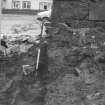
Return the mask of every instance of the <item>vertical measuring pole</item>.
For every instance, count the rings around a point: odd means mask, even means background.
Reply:
[[[36,70],[38,70],[39,63],[40,53],[40,48],[38,48],[37,60],[36,66]]]

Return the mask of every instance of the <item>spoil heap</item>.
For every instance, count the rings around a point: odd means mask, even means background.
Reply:
[[[85,34],[85,43],[81,43],[81,29],[78,29],[77,33],[73,34],[73,33],[67,30],[63,29],[59,29],[59,32],[54,36],[53,34],[52,43],[50,44],[49,53],[49,69],[51,77],[52,78],[56,81],[50,80],[53,81],[52,83],[48,85],[48,92],[46,96],[46,105],[58,105],[58,103],[61,105],[67,105],[74,104],[72,105],[84,104],[82,105],[89,104],[93,104],[97,105],[101,102],[104,103],[105,93],[104,94],[105,91],[103,87],[105,87],[104,82],[105,82],[104,78],[105,74],[104,72],[105,65],[104,67],[105,59],[105,53],[104,43],[105,41],[103,37],[105,37],[104,32],[101,32],[100,29],[96,28],[97,29],[89,29]]]
[[[55,0],[52,15],[52,28],[50,31],[51,36],[52,34],[52,39],[48,49],[49,59],[49,64],[50,78],[52,78],[48,80],[51,82],[47,86],[48,91],[46,95],[46,104],[44,105],[97,105],[101,104],[104,105],[105,103],[105,83],[105,68],[105,64],[104,66],[105,60],[105,41],[104,37],[105,37],[104,23],[99,25],[99,22],[98,24],[93,22],[92,26],[92,28],[88,26],[77,24],[74,26],[70,23],[77,21],[77,23],[83,23],[84,25],[85,22],[81,20],[82,15],[76,13],[78,18],[73,20],[69,20],[68,18],[69,14],[68,12],[65,12],[71,10],[68,8],[72,7],[71,4],[76,4],[81,5],[82,0],[76,1],[69,1],[67,0],[63,1]],[[75,7],[74,7],[71,12],[69,13],[72,13],[75,9]],[[69,25],[65,24],[68,20]],[[79,9],[80,11],[77,13],[81,13],[83,12]],[[86,22],[90,24],[89,20]],[[76,18],[75,14],[73,17]],[[62,24],[57,24],[59,23],[64,23]],[[98,27],[93,27],[95,25]]]

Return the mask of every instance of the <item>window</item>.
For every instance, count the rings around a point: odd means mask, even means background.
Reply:
[[[47,5],[44,5],[44,10],[47,10]]]
[[[40,2],[39,7],[40,10],[47,10],[51,8],[51,3],[45,2]]]
[[[15,9],[19,9],[20,7],[20,1],[13,1],[13,8]]]
[[[23,6],[22,4],[23,9],[30,9],[31,7],[31,2],[29,1],[23,1]]]

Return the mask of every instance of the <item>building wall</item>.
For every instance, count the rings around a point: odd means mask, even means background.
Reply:
[[[7,0],[5,3],[6,8],[5,6],[5,8],[11,9],[12,5],[11,7],[12,1],[13,0]]]
[[[39,0],[39,2],[48,2],[52,3],[54,1],[52,0]]]
[[[31,1],[31,9],[39,9],[39,0],[20,0],[21,2],[21,10],[22,8],[22,2],[25,1]]]
[[[43,9],[45,10],[46,5],[47,7],[46,11],[47,10],[49,10],[52,6],[52,2],[54,1],[50,0],[40,0],[39,3],[39,9],[42,10],[40,9],[44,10]]]
[[[38,10],[40,9],[39,4],[40,6],[40,2],[47,2],[52,3],[52,0],[17,0],[15,1],[20,1],[20,5],[21,4],[19,9],[23,9],[22,6],[22,2],[25,1],[31,1],[31,8],[29,9],[33,9]],[[7,0],[4,4],[5,7],[3,8],[8,9],[13,9],[12,2],[14,0]]]
[[[31,0],[32,2],[32,9],[39,9],[39,0]]]

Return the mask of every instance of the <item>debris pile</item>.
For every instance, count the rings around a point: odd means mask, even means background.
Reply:
[[[89,0],[84,1],[82,0],[73,0],[67,1],[69,0],[62,1],[54,0],[54,3],[52,15],[52,25],[51,23],[52,29],[50,30],[50,34],[52,37],[51,44],[50,42],[48,51],[49,59],[49,65],[50,77],[49,82],[51,83],[47,85],[47,93],[45,98],[46,102],[46,105],[96,105],[105,104],[105,69],[104,63],[105,63],[105,22],[91,21],[88,20]],[[74,12],[78,10],[78,13]]]
[[[20,35],[20,36],[13,37],[15,36],[7,36],[4,41],[4,37],[0,39],[2,40],[7,44],[8,48],[5,48],[6,54],[7,55],[3,54],[2,55],[3,49],[0,49],[1,52],[0,57],[0,97],[0,104],[3,105],[32,105],[36,104],[39,105],[43,105],[44,103],[44,97],[46,93],[46,88],[43,84],[42,86],[44,80],[46,77],[46,67],[49,65],[45,63],[49,62],[47,61],[45,56],[47,56],[47,54],[43,46],[40,45],[40,44],[44,45],[42,44],[44,43],[37,43],[38,40],[40,42],[40,39],[41,35],[37,35],[39,36],[37,37],[26,35]],[[39,67],[39,64],[36,63],[41,62],[44,60],[44,64],[48,65],[44,68],[43,64]],[[41,61],[38,61],[37,58],[38,58],[38,54],[40,54],[39,56],[42,56],[42,58],[40,57]],[[41,46],[41,52],[39,53],[38,52],[39,46]],[[38,66],[37,68],[40,70],[36,70],[36,64]],[[42,31],[42,35],[46,35],[43,33]],[[41,38],[42,40],[44,39],[42,38]],[[4,44],[0,45],[3,46],[3,45]],[[43,72],[42,70],[43,68]],[[44,37],[45,39],[45,36]],[[43,81],[40,81],[41,80]]]
[[[79,28],[75,29],[70,27],[64,27],[64,25],[58,25],[57,27],[53,26],[54,29],[58,31],[55,32],[57,33],[51,32],[52,36],[52,39],[50,44],[49,45],[48,53],[49,55],[49,69],[51,78],[50,83],[47,87],[48,88],[48,92],[46,96],[46,105],[59,105],[57,104],[64,105],[72,105],[70,104],[77,105],[84,105],[88,104],[95,105],[99,105],[99,103],[104,104],[105,92],[104,88],[102,87],[105,87],[104,82],[105,84],[105,68],[104,64],[105,62],[105,37],[105,31],[102,27],[88,28]]]
[[[1,54],[0,55],[2,58],[3,54],[3,53],[5,49],[6,54],[4,54],[4,55],[8,56],[12,56],[11,57],[15,54],[19,55],[19,54],[23,53],[27,53],[30,48],[35,45],[36,45],[36,43],[37,37],[33,36],[33,37],[29,35],[21,35],[19,36],[6,36],[5,41],[5,42],[7,46],[7,48],[3,49],[2,45],[1,44],[0,50]],[[1,38],[0,40],[4,40],[4,38]]]
[[[54,6],[55,11],[52,15],[52,22],[48,27],[48,33],[51,39],[48,46],[48,53],[49,61],[46,60],[47,54],[42,52],[41,53],[45,58],[41,59],[46,61],[42,64],[48,63],[48,72],[45,72],[44,73],[44,69],[47,69],[47,65],[41,65],[39,71],[42,76],[41,80],[43,81],[43,77],[45,80],[43,84],[36,80],[35,75],[31,74],[32,75],[27,75],[29,73],[34,69],[33,65],[35,65],[36,53],[36,48],[33,44],[33,40],[29,41],[30,37],[27,41],[27,37],[23,38],[17,38],[11,41],[9,45],[11,46],[13,42],[13,47],[16,45],[16,48],[13,48],[14,54],[16,50],[16,52],[20,52],[20,48],[22,53],[6,57],[0,59],[0,68],[2,68],[0,72],[0,104],[3,105],[60,105],[105,105],[105,64],[104,66],[105,60],[105,31],[105,27],[104,23],[98,23],[82,21],[82,19],[88,18],[87,17],[88,12],[86,12],[88,7],[87,6],[88,2],[81,0],[69,1],[69,5],[67,1],[60,1],[56,0],[56,3],[54,0]],[[92,23],[92,27],[87,27],[87,23],[91,25]],[[66,10],[72,14],[67,14]],[[48,73],[48,76],[46,77],[44,76]],[[27,71],[28,68],[31,71]],[[62,11],[63,12],[59,12],[59,10]],[[93,27],[95,25],[98,27]],[[47,50],[46,48],[42,50]],[[18,42],[19,48],[17,45]],[[26,75],[22,75],[25,73]],[[63,10],[64,7],[64,12]]]

